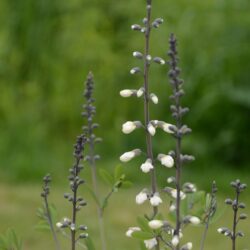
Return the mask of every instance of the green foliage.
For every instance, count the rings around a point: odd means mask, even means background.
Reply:
[[[0,235],[0,250],[21,250],[22,248],[22,240],[18,237],[13,229],[7,229],[6,233]]]
[[[140,118],[135,110],[136,100],[128,102],[119,97],[118,92],[126,81],[132,89],[140,85],[129,76],[129,69],[137,63],[129,56],[133,50],[142,49],[140,36],[135,36],[129,29],[131,24],[138,21],[138,17],[144,14],[144,1],[122,1],[110,0],[108,6],[106,1],[88,0],[63,1],[37,0],[29,0],[15,1],[3,0],[0,4],[0,94],[0,135],[1,139],[0,150],[0,162],[7,178],[26,179],[40,178],[46,170],[54,167],[54,171],[61,171],[61,165],[67,167],[69,146],[82,123],[80,116],[82,100],[83,82],[88,71],[94,71],[96,82],[96,91],[97,119],[101,125],[100,133],[104,138],[105,146],[99,146],[106,159],[115,158],[130,145],[141,145],[142,139],[137,132],[127,137],[121,135],[120,126],[125,117]],[[167,0],[155,2],[153,12],[163,16],[166,22],[160,33],[153,33],[153,55],[165,56],[168,34],[175,29],[180,41],[183,76],[186,81],[186,93],[185,102],[192,109],[188,123],[195,132],[186,144],[187,149],[198,157],[197,167],[219,165],[228,165],[239,169],[248,165],[250,108],[249,100],[250,92],[249,82],[250,52],[249,42],[250,36],[250,18],[249,13],[250,3],[248,0],[194,1],[188,2],[184,0],[174,1]],[[157,69],[152,66],[152,91],[159,95],[160,105],[152,111],[158,119],[170,120],[167,108],[169,91],[166,75],[166,69]],[[155,150],[166,148],[166,139],[161,136]]]
[[[49,231],[51,230],[49,222],[47,213],[45,208],[38,208],[37,211],[37,215],[39,219],[40,219],[35,227],[36,230],[43,231]],[[54,225],[59,221],[58,217],[58,213],[56,207],[53,205],[49,205],[50,217],[51,215],[52,224]]]

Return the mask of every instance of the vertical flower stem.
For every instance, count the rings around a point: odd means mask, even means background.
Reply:
[[[232,240],[232,250],[236,250],[236,235],[237,219],[238,208],[239,198],[240,192],[238,188],[236,190],[236,203],[233,207],[234,212],[233,225]]]
[[[77,190],[78,188],[75,180],[74,179],[73,190],[73,198],[72,205],[73,203],[72,212],[72,223],[75,227],[76,223],[77,205]],[[76,236],[75,232],[77,232],[71,228],[71,249],[74,250],[75,250],[76,244]],[[77,158],[76,161],[76,163],[74,167],[74,177],[77,177],[78,173],[78,169],[77,171],[80,162],[80,158]]]
[[[144,111],[145,127],[146,129],[148,125],[150,121],[149,102],[149,70],[150,64],[148,60],[147,61],[147,57],[149,54],[149,47],[151,28],[150,22],[151,20],[151,0],[147,0],[147,22],[145,34],[145,45],[144,66],[144,90],[145,88],[144,97]],[[154,161],[153,157],[152,142],[152,138],[149,132],[146,130],[146,138],[147,152],[147,156],[152,162]],[[155,169],[152,169],[151,174],[151,183],[152,193],[155,193],[157,190],[157,185]],[[158,208],[153,206],[153,210],[154,216],[158,213]]]
[[[97,177],[96,164],[94,156],[94,141],[92,137],[90,137],[89,146],[89,151],[91,170],[92,176],[93,190],[98,200],[100,198],[98,185],[97,181]],[[99,228],[101,240],[101,244],[102,250],[106,250],[107,249],[106,246],[105,231],[104,227],[103,214],[102,207],[101,209],[100,205],[97,205],[98,220],[99,224]],[[91,136],[92,132],[92,124],[89,120],[88,123],[88,128]]]
[[[45,207],[48,221],[53,237],[56,247],[57,250],[61,250],[61,247],[56,234],[53,224],[50,211],[49,208],[49,206],[47,196],[45,196],[44,199]]]
[[[150,134],[147,130],[148,125],[150,121],[149,102],[149,72],[150,64],[148,60],[147,61],[147,57],[149,54],[150,41],[151,27],[151,8],[152,0],[147,0],[147,17],[146,15],[147,21],[146,25],[145,38],[145,43],[144,64],[144,90],[145,88],[144,95],[144,114],[146,133],[147,156],[153,163],[154,161],[152,146],[152,138]],[[154,167],[151,171],[151,185],[152,193],[154,194],[157,190],[157,185],[156,172]],[[154,218],[157,215],[158,211],[158,207],[154,205],[153,210],[153,214]],[[160,242],[159,238],[156,238],[157,242],[157,244],[155,247],[156,250],[160,250]]]

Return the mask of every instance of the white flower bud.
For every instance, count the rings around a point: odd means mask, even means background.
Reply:
[[[175,177],[172,176],[172,177],[167,178],[167,183],[170,183],[168,184],[175,182]]]
[[[61,222],[57,222],[56,225],[57,228],[62,228],[63,226],[63,224]]]
[[[151,95],[150,93],[150,98],[154,104],[158,104],[159,101],[157,96],[153,93]]]
[[[139,89],[136,93],[136,94],[138,98],[142,96],[143,95],[145,91],[143,87]]]
[[[193,246],[194,245],[190,242],[187,243],[181,247],[181,250],[191,250]]]
[[[176,189],[172,189],[170,192],[171,196],[175,199],[177,199],[177,190]],[[185,193],[181,191],[180,192],[180,196],[181,200],[185,199],[186,197]]]
[[[159,154],[157,158],[161,163],[163,165],[169,168],[172,168],[174,165],[174,160],[170,155],[160,154]]]
[[[147,193],[146,193],[143,191],[139,193],[136,197],[136,203],[139,205],[143,204],[148,198]]]
[[[150,198],[150,201],[151,205],[155,207],[160,205],[162,203],[162,199],[160,197],[158,193],[156,193],[153,195],[154,196]]]
[[[122,131],[124,134],[128,134],[134,131],[137,127],[135,123],[131,121],[128,121],[122,125]]]
[[[163,65],[165,64],[165,60],[159,57],[156,57],[153,59],[155,63],[157,63]]]
[[[179,243],[179,237],[180,236],[174,235],[171,241],[172,244],[175,248]]]
[[[224,229],[222,228],[218,228],[217,231],[219,233],[223,233]]]
[[[149,132],[151,136],[154,136],[156,132],[156,130],[152,123],[149,123],[147,127],[147,131]]]
[[[131,24],[131,28],[132,30],[141,31],[141,26],[137,24],[133,24],[132,26]]]
[[[140,231],[142,230],[138,227],[131,227],[127,230],[126,235],[128,237],[132,237],[133,232]]]
[[[70,226],[71,231],[75,231],[76,229],[75,224],[72,223]]]
[[[163,225],[163,221],[159,220],[150,220],[148,224],[151,229],[158,229],[162,227]]]
[[[200,219],[198,217],[192,216],[189,218],[190,223],[191,223],[195,225],[201,224],[200,223]]]
[[[136,74],[140,72],[141,71],[139,67],[135,67],[131,69],[130,72],[132,74]]]
[[[147,55],[146,58],[147,61],[151,61],[152,58],[151,55]]]
[[[149,171],[155,167],[152,165],[152,160],[151,159],[147,159],[146,162],[141,165],[141,167],[140,167],[143,172],[146,173],[151,172]]]
[[[141,52],[135,51],[134,53],[133,51],[133,56],[138,59],[142,59],[143,58],[143,54]]]
[[[176,205],[175,204],[171,204],[169,208],[169,211],[172,212],[176,211]]]
[[[161,128],[166,132],[171,134],[175,133],[169,128],[173,126],[174,125],[167,123],[162,123]]]
[[[157,245],[157,241],[156,238],[151,238],[153,239],[145,240],[144,241],[145,247],[148,249],[152,249]]]
[[[125,90],[120,91],[120,94],[121,96],[127,98],[125,97],[130,97],[136,93],[136,90],[127,89],[123,89]]]
[[[127,162],[134,158],[136,156],[140,155],[141,151],[140,149],[134,149],[134,150],[127,152],[126,152],[120,156],[120,161],[125,162]]]

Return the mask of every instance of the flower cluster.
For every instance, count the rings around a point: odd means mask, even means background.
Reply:
[[[230,238],[232,242],[232,249],[235,250],[236,248],[236,239],[239,237],[243,237],[244,233],[241,231],[237,231],[237,226],[240,220],[245,220],[248,216],[244,213],[242,213],[238,214],[240,209],[245,209],[246,206],[245,203],[239,201],[239,197],[242,192],[246,189],[247,185],[243,183],[241,183],[238,179],[235,181],[231,182],[231,186],[235,189],[235,192],[236,196],[234,200],[227,198],[225,201],[226,205],[230,206],[232,208],[233,212],[233,228],[231,231],[230,229],[226,227],[222,227],[217,230],[219,233],[224,235]]]

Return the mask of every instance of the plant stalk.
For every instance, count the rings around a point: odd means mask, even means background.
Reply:
[[[144,92],[144,116],[146,132],[146,138],[147,154],[147,158],[154,162],[153,152],[152,147],[152,138],[150,134],[147,130],[148,125],[150,121],[149,102],[150,101],[149,96],[149,72],[150,64],[148,60],[147,61],[147,57],[149,54],[150,41],[151,27],[151,8],[152,0],[147,0],[147,17],[146,15],[147,21],[145,35],[145,42],[144,63]],[[151,184],[152,194],[156,193],[157,189],[157,184],[155,167],[151,171]],[[153,206],[153,217],[157,216],[158,211],[158,207]],[[158,238],[157,239],[157,244],[155,247],[156,250],[160,250],[160,242]]]
[[[236,191],[236,204],[233,209],[234,211],[233,226],[233,232],[231,240],[232,238],[232,250],[236,250],[236,235],[237,219],[238,207],[239,199],[239,195],[240,193],[238,189]]]
[[[45,206],[47,217],[48,222],[52,233],[55,244],[57,250],[61,250],[61,247],[56,234],[53,224],[51,214],[49,208],[49,206],[47,196],[44,197]]]

